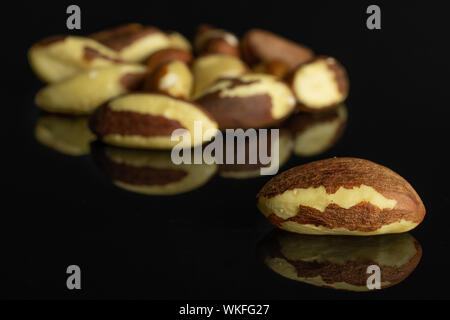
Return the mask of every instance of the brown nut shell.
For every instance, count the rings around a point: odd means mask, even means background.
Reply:
[[[102,106],[95,111],[90,120],[90,128],[104,143],[122,147],[150,149],[170,149],[174,147],[191,147],[212,139],[217,132],[217,124],[208,112],[199,106],[190,102],[165,95],[150,93],[131,93],[112,100]],[[172,142],[171,136],[176,129],[185,129],[189,136]],[[194,129],[197,124],[203,133],[201,137],[194,136]]]
[[[253,72],[258,73],[264,73],[275,76],[276,77],[282,79],[290,72],[289,68],[284,62],[278,61],[269,61],[271,62],[261,63],[257,65],[252,68]]]
[[[280,36],[264,30],[256,29],[252,29],[245,34],[241,42],[241,49],[243,58],[248,64],[252,65],[263,62],[264,63],[272,61],[280,61],[287,65],[290,71],[299,65],[311,60],[314,56],[312,50],[304,46],[291,41]]]
[[[341,103],[347,98],[349,91],[349,82],[346,70],[336,59],[329,57],[321,56],[297,68],[289,77],[288,81],[290,84],[298,102],[298,109],[307,112],[317,112],[332,108]]]
[[[339,290],[355,291],[359,292],[372,290],[366,285],[371,274],[367,273],[368,267],[374,265],[380,267],[380,289],[393,286],[405,280],[414,270],[421,260],[422,248],[418,241],[408,233],[402,234],[364,237],[332,236],[325,236],[301,235],[278,230],[274,230],[265,237],[258,247],[259,254],[264,264],[276,273],[286,278],[316,286]]]
[[[280,174],[270,180],[257,195],[258,207],[263,214],[273,223],[282,229],[298,233],[311,234],[372,235],[390,233],[399,233],[408,231],[420,224],[425,215],[425,207],[413,187],[404,179],[390,169],[367,160],[355,158],[332,158],[313,162],[295,167]]]
[[[260,128],[273,126],[279,123],[283,120],[293,111],[295,104],[295,100],[289,88],[282,82],[272,76],[260,74],[249,74],[237,78],[220,80],[206,90],[196,101],[211,113],[218,122],[220,130],[243,128]]]

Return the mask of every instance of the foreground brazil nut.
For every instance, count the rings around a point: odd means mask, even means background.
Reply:
[[[227,129],[248,128],[260,128],[272,126],[277,124],[283,120],[293,111],[295,104],[295,99],[287,85],[273,76],[262,74],[248,74],[232,79],[226,79],[220,80],[206,90],[196,101],[211,113],[218,122],[221,130]]]
[[[410,184],[403,178],[391,170],[385,167],[366,160],[355,158],[332,158],[313,162],[292,168],[273,178],[264,186],[257,196],[257,204],[260,211],[274,224],[280,228],[289,231],[306,234],[374,235],[381,234],[406,232],[416,227],[423,219],[425,215],[425,208],[420,198]]]
[[[293,73],[289,78],[294,93],[299,103],[299,109],[303,111],[312,112],[319,111],[333,107],[342,102],[346,99],[349,91],[349,82],[346,71],[342,65],[336,59],[329,57],[319,57],[310,62],[300,66]]]
[[[137,89],[143,82],[146,71],[146,67],[139,65],[116,65],[113,66],[81,72],[64,80],[49,85],[40,90],[35,97],[35,102],[37,106],[49,112],[80,115],[90,114],[96,108],[110,99],[120,95]]]
[[[286,278],[316,286],[339,290],[358,291],[370,291],[367,283],[371,274],[366,272],[370,266],[375,265],[380,268],[380,289],[393,286],[405,280],[414,270],[421,260],[422,249],[418,241],[408,233],[388,235],[363,237],[300,235],[279,230],[275,230],[267,235],[260,244],[258,250],[264,264],[276,273]]]
[[[97,109],[91,117],[90,122],[90,128],[103,142],[113,145],[133,148],[156,149],[170,149],[175,146],[190,147],[210,140],[217,134],[217,124],[208,112],[196,104],[162,94],[144,93],[131,93],[112,100]],[[181,129],[190,134],[190,139],[183,139],[179,141],[171,139],[172,134],[176,129]],[[200,137],[196,136],[194,131],[195,125],[204,134]]]
[[[55,36],[44,39],[35,44],[29,49],[28,56],[29,62],[33,70],[42,81],[52,83],[67,78],[81,71],[117,64],[122,62],[116,52],[98,42],[88,38],[75,36]]]

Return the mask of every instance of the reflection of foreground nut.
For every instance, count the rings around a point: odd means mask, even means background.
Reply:
[[[35,137],[40,143],[61,153],[75,156],[88,154],[90,149],[89,145],[91,141],[95,140],[95,136],[91,132],[88,127],[88,117],[76,117],[78,118],[49,115],[39,116],[35,129]]]
[[[138,65],[120,65],[91,70],[80,73],[59,82],[51,84],[39,91],[36,96],[35,101],[36,105],[45,110],[50,112],[70,114],[89,114],[96,108],[110,99],[133,90],[137,88],[142,83],[146,69],[142,66]]]
[[[170,45],[170,41],[166,34],[154,27],[141,25],[136,23],[134,23],[99,32],[91,35],[90,37],[95,40],[116,51],[121,59],[133,62],[141,62],[151,54],[159,49],[167,47]]]
[[[279,136],[278,152],[272,155],[271,148],[272,147],[270,130],[268,129],[266,150],[262,154],[272,157],[270,163],[266,164],[261,163],[259,155],[261,154],[260,149],[260,141],[259,143],[260,136],[258,132],[256,136],[257,147],[255,149],[255,154],[250,155],[249,138],[242,142],[239,139],[234,147],[234,164],[223,164],[219,165],[219,175],[226,178],[245,179],[257,177],[261,176],[261,168],[265,167],[269,167],[274,164],[278,164],[278,167],[282,167],[291,156],[293,147],[292,136],[288,130],[284,129],[280,129]],[[238,162],[238,152],[242,152],[243,149],[245,152],[245,156],[244,163],[240,164]],[[249,161],[253,155],[256,160],[257,158],[257,163],[253,164]],[[227,151],[225,143],[224,148],[224,158]]]
[[[410,234],[376,236],[360,238],[341,236],[324,236],[320,237],[308,235],[299,235],[277,230],[271,233],[264,239],[259,248],[262,260],[273,271],[287,278],[317,286],[343,290],[358,291],[368,291],[367,280],[370,275],[366,273],[369,265],[376,265],[380,267],[381,283],[381,288],[389,287],[400,283],[410,275],[419,263],[422,255],[422,250],[420,245]]]
[[[207,25],[201,25],[198,29],[195,38],[194,43],[195,49],[198,54],[217,54],[228,55],[238,57],[240,56],[239,47],[239,41],[237,37],[233,34],[224,30],[215,28],[211,26]]]
[[[87,38],[72,36],[55,36],[47,38],[32,46],[28,53],[29,62],[32,68],[39,78],[46,82],[55,82],[69,77],[81,71],[86,70],[113,65],[121,62],[116,52],[91,39]]]
[[[326,57],[321,57],[299,67],[292,75],[290,81],[292,88],[299,103],[300,109],[304,111],[318,111],[335,106],[345,100],[349,91],[349,83],[346,71],[342,65],[337,62],[334,58]]]
[[[91,118],[90,125],[91,130],[103,141],[109,144],[126,147],[137,148],[144,148],[169,149],[176,145],[184,147],[188,147],[210,140],[217,133],[217,124],[206,110],[195,104],[189,102],[164,95],[156,94],[135,93],[122,96],[111,101],[96,110]],[[188,129],[192,140],[171,141],[172,132],[177,129]],[[194,141],[194,127],[196,120],[203,133],[202,141]]]
[[[260,74],[249,74],[233,79],[225,79],[217,82],[206,90],[196,101],[211,113],[217,119],[220,129],[249,128],[260,128],[275,125],[285,118],[294,110],[295,100],[290,90],[284,83],[272,76]]]
[[[425,213],[425,208],[420,198],[410,184],[399,175],[387,168],[366,160],[354,158],[334,158],[313,162],[290,169],[271,179],[258,194],[258,208],[272,223],[283,229],[294,232],[308,234],[332,234],[369,235],[405,232],[414,228],[423,220]]]
[[[294,149],[294,153],[298,156],[308,157],[309,156],[314,156],[324,152],[329,148],[335,144],[342,134],[345,128],[347,119],[347,109],[345,105],[342,104],[334,109],[320,113],[299,113],[290,118],[287,125],[295,136]]]
[[[218,167],[214,164],[210,165],[205,164],[191,165],[186,164],[176,165],[172,162],[170,152],[134,150],[111,147],[99,147],[94,149],[93,156],[97,163],[113,183],[121,188],[134,192],[151,195],[172,195],[187,192],[198,188],[205,184],[215,173]]]
[[[234,57],[223,55],[218,55],[214,54],[200,57],[195,60],[192,66],[192,70],[194,75],[194,97],[198,96],[207,88],[217,80],[221,78],[233,78],[248,73],[248,69],[244,62]]]
[[[285,63],[291,70],[299,65],[312,59],[314,55],[312,51],[308,48],[267,31],[256,29],[252,29],[245,34],[241,43],[242,54],[245,61],[251,65],[262,62],[279,61]]]
[[[167,63],[161,66],[152,72],[147,76],[143,86],[143,91],[161,93],[169,95],[174,97],[186,99],[190,98],[193,85],[193,79],[191,71],[184,62],[175,60]]]

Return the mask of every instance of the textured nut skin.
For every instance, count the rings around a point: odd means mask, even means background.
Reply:
[[[88,38],[73,36],[53,36],[42,40],[31,47],[28,52],[28,59],[31,67],[36,74],[42,81],[50,83],[57,82],[70,77],[82,71],[119,64],[123,63],[116,52],[98,42]]]
[[[323,112],[309,113],[301,112],[294,115],[289,118],[285,125],[294,134],[294,152],[296,156],[306,157],[315,156],[324,152],[335,144],[342,135],[345,129],[347,121],[347,110],[346,105],[342,104],[334,108]]]
[[[253,67],[253,72],[260,73],[264,73],[275,76],[276,77],[282,79],[290,72],[289,68],[284,62],[278,61],[269,61],[271,62],[261,63]]]
[[[146,61],[147,68],[149,72],[152,72],[161,66],[169,62],[176,61],[174,60],[185,62],[183,63],[190,64],[193,58],[190,52],[181,49],[171,48],[162,49],[157,51],[150,55]]]
[[[321,56],[311,61],[300,66],[287,78],[298,101],[298,110],[306,112],[317,112],[332,108],[341,103],[347,98],[349,91],[349,82],[346,70],[337,60],[331,57]]]
[[[73,156],[79,156],[89,154],[90,150],[90,143],[96,138],[89,129],[88,124],[88,117],[70,117],[55,115],[43,115],[38,118],[35,128],[35,138],[42,144],[60,153]]]
[[[204,90],[205,90],[220,78],[226,78],[237,77],[248,73],[250,71],[244,62],[237,58],[225,55],[217,54],[210,54],[210,55],[199,57],[193,62],[192,69],[194,77],[194,98],[200,96]]]
[[[282,62],[288,66],[290,70],[310,60],[314,57],[314,53],[307,47],[293,42],[280,36],[264,30],[256,29],[251,29],[246,33],[241,41],[241,50],[243,58],[248,64],[253,65],[262,62],[264,63],[274,61],[278,61]]]
[[[123,147],[150,149],[170,149],[176,145],[184,147],[191,147],[210,140],[217,132],[217,124],[208,112],[199,106],[190,102],[165,95],[149,93],[134,93],[124,95],[110,101],[96,110],[90,118],[90,128],[99,139],[108,144]],[[187,129],[191,135],[191,140],[171,141],[172,132],[177,129]],[[194,129],[195,121],[198,121],[204,135],[201,141],[194,140]]]
[[[272,164],[263,164],[257,156],[260,150],[259,139],[259,135],[257,132],[256,139],[258,145],[255,157],[257,159],[257,163],[250,163],[251,155],[250,157],[249,138],[243,142],[239,140],[234,148],[234,164],[219,164],[219,175],[224,178],[241,179],[246,179],[260,177],[261,175],[261,168],[268,167]],[[279,131],[278,159],[272,159],[278,162],[278,166],[281,168],[289,159],[292,153],[293,146],[292,135],[289,130],[282,128]],[[269,156],[275,157],[277,155],[272,155],[271,145],[271,136],[269,131],[267,136],[268,140],[266,145],[267,149],[263,153]],[[242,143],[245,151],[245,156],[244,163],[239,164],[237,160],[238,159],[237,154],[241,147],[242,149]],[[226,144],[224,144],[223,154],[226,155]]]
[[[239,42],[236,36],[233,34],[224,30],[215,28],[209,25],[199,25],[194,41],[194,46],[197,53],[201,55],[210,54],[217,54],[228,55],[240,58]]]
[[[171,161],[171,152],[162,151],[132,150],[95,144],[92,155],[96,163],[102,170],[111,182],[118,187],[128,191],[148,195],[172,195],[179,194],[191,191],[201,187],[211,179],[217,171],[217,167],[215,164],[209,165],[205,164],[195,165],[184,164],[176,165]]]
[[[354,158],[332,158],[313,162],[292,168],[273,178],[267,183],[257,195],[258,207],[263,214],[273,223],[280,228],[298,233],[321,234],[372,235],[387,233],[396,233],[408,231],[420,224],[425,215],[425,208],[419,196],[408,182],[390,169],[366,160]]]
[[[170,41],[167,35],[157,28],[150,26],[146,26],[136,23],[129,24],[108,30],[98,32],[89,36],[91,38],[116,51],[121,59],[132,62],[141,62],[151,54],[156,51],[170,46]]]
[[[35,102],[37,106],[49,112],[64,114],[85,115],[90,114],[96,108],[110,99],[125,93],[135,90],[141,85],[145,75],[146,67],[139,65],[115,65],[113,66],[81,72],[64,80],[49,85],[40,90],[35,97]]]
[[[414,270],[419,263],[422,255],[422,249],[418,241],[408,233],[404,234],[365,237],[325,236],[300,235],[279,230],[274,230],[265,237],[258,247],[259,255],[266,266],[276,273],[289,279],[317,286],[340,290],[357,291],[370,291],[367,287],[367,280],[370,275],[365,272],[370,265],[376,265],[380,267],[381,275],[381,289],[393,286],[405,280]]]
[[[232,79],[225,79],[217,81],[214,85],[207,89],[196,101],[211,113],[218,122],[221,130],[227,129],[248,128],[260,128],[273,126],[279,123],[287,117],[293,110],[295,105],[295,101],[290,90],[284,83],[269,75],[257,74],[251,74]]]
[[[147,76],[143,86],[143,91],[161,93],[169,95],[178,98],[189,99],[191,95],[193,87],[193,77],[191,71],[185,63],[181,61],[175,60],[162,65]]]

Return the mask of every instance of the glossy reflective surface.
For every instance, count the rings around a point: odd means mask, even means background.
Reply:
[[[318,52],[336,56],[348,70],[351,84],[350,95],[346,103],[348,116],[343,136],[321,153],[310,157],[291,156],[280,170],[310,161],[336,156],[362,157],[387,166],[406,178],[420,194],[427,209],[425,221],[411,233],[423,249],[423,255],[414,271],[402,281],[383,290],[367,293],[326,289],[291,280],[275,273],[261,261],[258,248],[262,240],[274,228],[255,208],[255,195],[269,178],[232,179],[221,176],[219,168],[201,174],[198,183],[169,195],[154,195],[161,192],[133,192],[121,185],[110,183],[119,180],[135,187],[134,177],[147,177],[139,185],[164,181],[168,172],[171,181],[188,174],[154,170],[153,157],[143,156],[148,170],[143,176],[136,167],[130,166],[129,150],[120,155],[123,165],[111,170],[102,145],[88,144],[89,135],[81,142],[54,133],[64,126],[64,133],[79,132],[78,123],[44,119],[33,104],[34,95],[42,85],[29,70],[24,58],[27,47],[39,39],[50,34],[65,33],[63,7],[43,9],[41,2],[24,13],[28,25],[14,41],[14,63],[21,83],[10,90],[5,110],[6,143],[3,148],[4,200],[2,231],[2,297],[31,298],[114,298],[184,299],[211,298],[283,299],[351,299],[449,298],[450,281],[447,275],[450,265],[449,214],[448,159],[445,155],[448,143],[448,91],[445,86],[430,81],[449,68],[440,46],[438,19],[420,25],[406,9],[385,8],[383,28],[379,33],[370,33],[363,23],[366,15],[364,5],[356,6],[328,5],[324,8],[311,6],[301,12],[316,12],[299,16],[299,10],[271,9],[271,16],[279,17],[276,22],[266,18],[268,9],[242,5],[242,13],[227,7],[216,13],[190,5],[179,9],[172,22],[166,19],[174,13],[162,4],[150,24],[191,34],[198,20],[211,22],[240,34],[252,26],[266,28],[310,45]],[[83,6],[86,16],[85,33],[133,20],[148,21],[148,13],[140,2],[133,6],[111,4],[106,15],[94,4]],[[82,272],[82,291],[76,292],[66,290],[66,267],[72,264],[80,265]],[[45,134],[36,135],[36,128],[46,127]],[[413,12],[423,12],[426,8],[413,8]],[[184,18],[183,12],[191,12],[189,19]],[[39,18],[30,18],[40,11]],[[292,29],[292,20],[299,24]],[[122,21],[119,17],[130,17]]]

